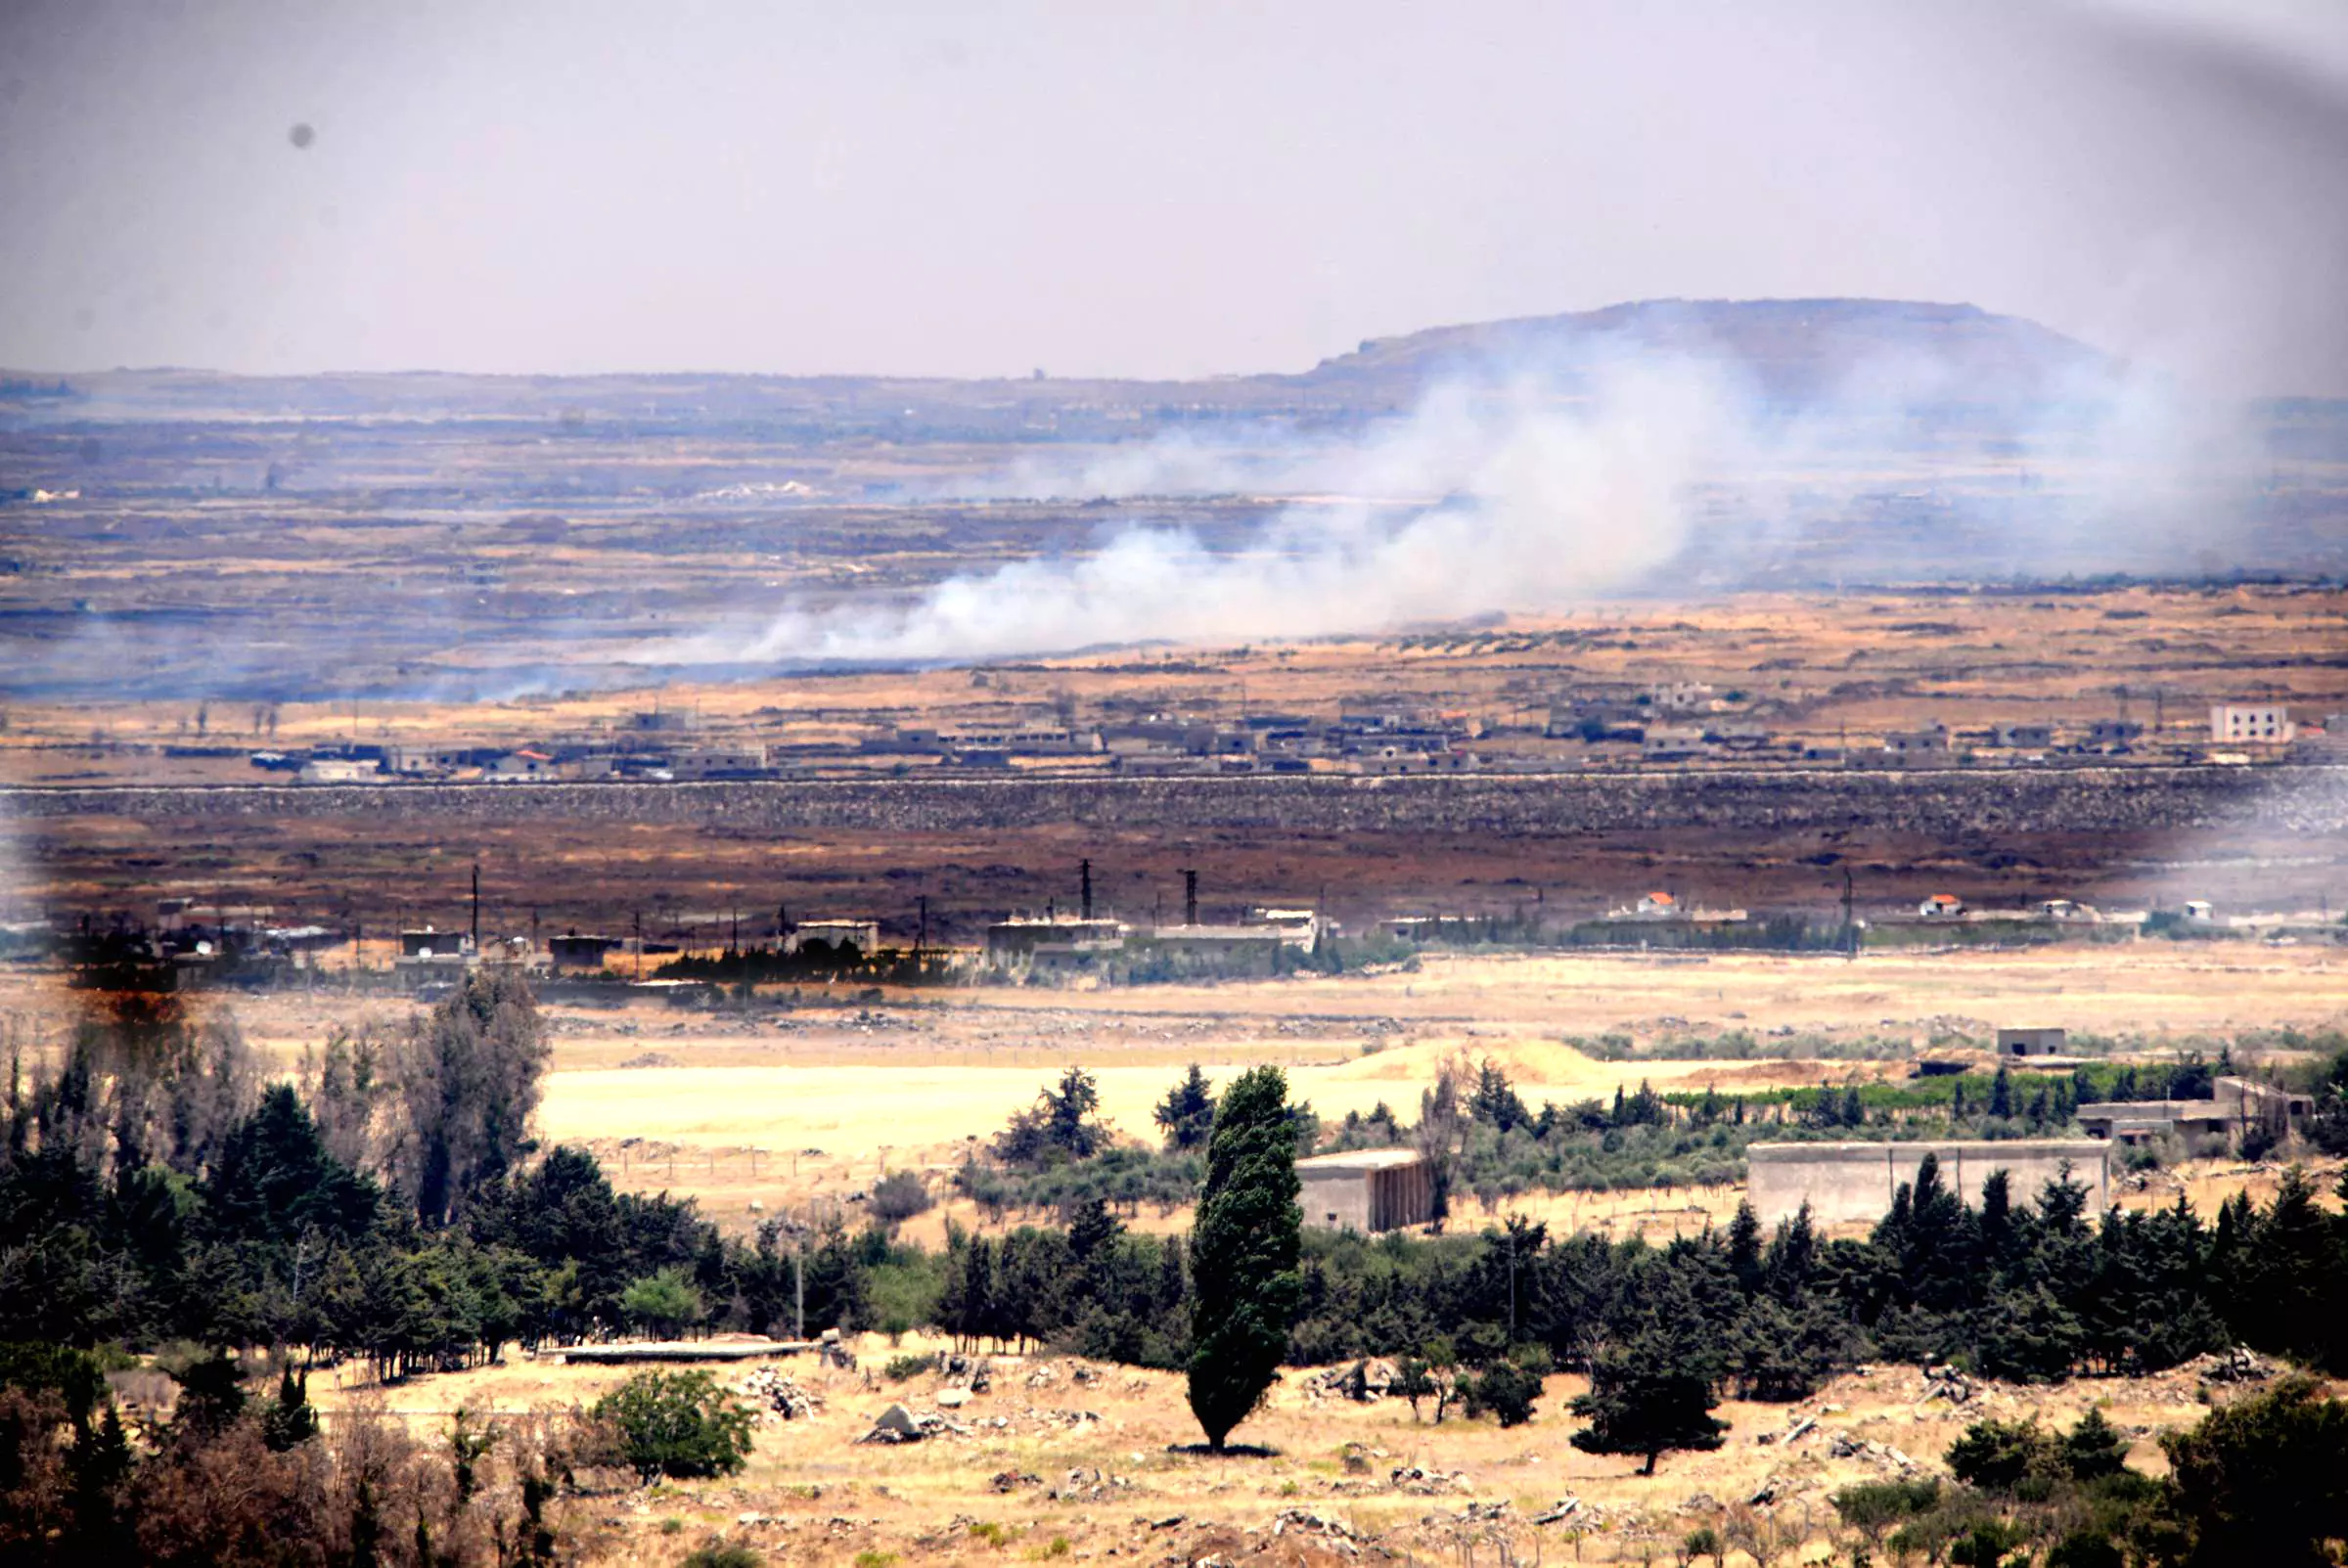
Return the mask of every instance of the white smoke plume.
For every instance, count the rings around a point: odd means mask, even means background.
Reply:
[[[1500,611],[1544,609],[1634,580],[1671,559],[1688,542],[1690,489],[1734,455],[1742,437],[1737,393],[1723,371],[1683,361],[1610,368],[1579,396],[1527,377],[1500,382],[1455,382],[1434,390],[1411,415],[1360,443],[1281,454],[1271,474],[1184,441],[1110,456],[1106,471],[1025,476],[1029,494],[1227,493],[1269,478],[1278,490],[1319,492],[1290,502],[1238,550],[1213,550],[1182,527],[1131,525],[1086,555],[1023,561],[946,580],[901,605],[787,609],[749,639],[714,636],[646,650],[648,662],[767,659],[950,661],[1109,645],[1321,636]]]
[[[1287,500],[1239,546],[1211,545],[1181,525],[1127,523],[1089,550],[956,575],[907,599],[788,605],[760,626],[647,646],[640,663],[947,662],[1158,642],[1204,643],[1321,637],[1510,612],[1555,612],[1599,595],[1660,586],[1727,586],[1812,528],[1848,533],[1852,572],[1899,579],[1910,546],[1854,499],[1935,485],[1938,469],[2013,487],[1952,502],[1946,529],[1923,528],[1918,571],[1946,575],[1954,549],[1986,571],[2156,571],[2196,565],[2195,550],[2232,532],[2259,456],[2235,413],[2194,404],[2152,378],[2081,370],[2011,420],[1950,425],[1968,439],[1942,448],[1885,431],[1926,428],[1966,392],[1956,370],[1925,355],[1889,355],[1854,366],[1829,394],[1793,408],[1761,397],[1740,366],[1721,359],[1625,351],[1576,363],[1570,379],[1511,368],[1438,382],[1409,415],[1337,437],[1268,423],[1211,441],[1177,433],[1066,463],[1030,456],[963,494],[1055,499],[1243,495]],[[2026,454],[2011,478],[1994,479],[2004,447]],[[1904,439],[1913,451],[1897,472],[1881,466]]]

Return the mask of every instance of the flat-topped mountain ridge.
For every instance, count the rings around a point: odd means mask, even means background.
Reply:
[[[495,376],[430,370],[251,377],[185,367],[78,372],[0,371],[0,416],[38,422],[94,418],[919,418],[959,410],[988,409],[1043,417],[1055,410],[1118,405],[1149,411],[1272,413],[1298,407],[1370,414],[1404,404],[1444,377],[1534,373],[1568,384],[1617,360],[1673,356],[1717,361],[1774,401],[2012,403],[2063,398],[2107,377],[2117,363],[2100,350],[2031,321],[1964,304],[1831,298],[1776,300],[1643,300],[1580,312],[1439,327],[1371,340],[1299,373],[1270,371],[1184,381],[1065,378],[978,379],[673,372]]]

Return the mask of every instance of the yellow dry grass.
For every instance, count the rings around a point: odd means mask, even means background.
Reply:
[[[2030,1414],[2063,1428],[2095,1405],[2134,1439],[2131,1463],[2151,1473],[2163,1468],[2155,1434],[2198,1420],[2207,1391],[2191,1371],[2033,1389],[1985,1383],[1964,1407],[1933,1398],[1916,1368],[1877,1366],[1841,1376],[1794,1407],[1726,1402],[1727,1441],[1718,1453],[1668,1455],[1653,1478],[1636,1475],[1637,1461],[1573,1450],[1568,1402],[1587,1385],[1578,1375],[1552,1375],[1531,1423],[1505,1431],[1489,1419],[1416,1420],[1406,1403],[1314,1397],[1303,1373],[1289,1372],[1234,1439],[1271,1452],[1218,1458],[1187,1450],[1198,1440],[1178,1374],[1098,1366],[1041,1358],[998,1360],[991,1389],[951,1414],[970,1432],[898,1447],[855,1443],[890,1402],[927,1410],[943,1383],[933,1373],[895,1383],[872,1375],[891,1356],[948,1348],[936,1338],[867,1336],[855,1347],[865,1370],[849,1373],[791,1357],[774,1365],[824,1402],[810,1419],[762,1421],[748,1469],[732,1480],[683,1483],[574,1503],[603,1523],[610,1560],[671,1563],[714,1536],[749,1545],[777,1563],[852,1564],[860,1552],[892,1552],[917,1563],[995,1563],[1029,1559],[1062,1538],[1071,1556],[1130,1555],[1189,1562],[1228,1538],[1264,1563],[1321,1563],[1313,1534],[1273,1530],[1284,1510],[1303,1509],[1414,1554],[1450,1561],[1471,1540],[1485,1559],[1505,1541],[1526,1561],[1647,1562],[1771,1485],[1777,1526],[1821,1547],[1835,1518],[1828,1500],[1834,1488],[1897,1473],[1892,1449],[1928,1471],[1970,1420]],[[509,1411],[585,1405],[625,1378],[621,1368],[563,1366],[511,1353],[503,1366],[420,1378],[382,1393],[421,1437],[439,1434],[457,1408]],[[330,1411],[374,1392],[354,1368],[312,1380],[312,1395]],[[1459,1478],[1432,1496],[1396,1482],[1393,1471],[1410,1465]],[[1580,1500],[1579,1517],[1542,1526],[1529,1522],[1567,1497]],[[1470,1504],[1507,1504],[1500,1519],[1465,1517]],[[1837,1435],[1879,1448],[1835,1456]],[[1805,1417],[1819,1425],[1792,1445],[1779,1439]]]

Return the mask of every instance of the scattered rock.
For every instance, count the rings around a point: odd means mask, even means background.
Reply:
[[[934,1411],[914,1411],[899,1404],[891,1404],[877,1419],[872,1429],[855,1441],[859,1443],[899,1444],[920,1441],[949,1433],[964,1436],[971,1435],[971,1429],[953,1422]]]
[[[731,1391],[748,1400],[763,1410],[780,1415],[787,1420],[807,1418],[822,1409],[822,1397],[800,1387],[790,1377],[773,1366],[759,1366],[751,1369],[729,1385]]]
[[[2237,1346],[2227,1352],[2211,1354],[2197,1359],[2191,1366],[2202,1377],[2215,1382],[2264,1382],[2274,1375],[2273,1366],[2246,1347]]]

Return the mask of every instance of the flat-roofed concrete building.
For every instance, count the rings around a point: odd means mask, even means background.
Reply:
[[[2075,1117],[2089,1136],[2125,1144],[2141,1143],[2166,1136],[2177,1136],[2192,1143],[2231,1146],[2254,1127],[2279,1138],[2302,1128],[2313,1110],[2313,1098],[2242,1077],[2227,1076],[2215,1079],[2211,1099],[2084,1102],[2076,1108]]]
[[[1299,1203],[1306,1228],[1354,1231],[1368,1233],[1426,1223],[1432,1220],[1433,1185],[1431,1168],[1418,1149],[1380,1148],[1329,1154],[1298,1160],[1295,1167],[1301,1186]]]
[[[795,923],[784,940],[784,951],[792,955],[815,947],[837,956],[852,947],[861,957],[870,958],[880,949],[880,928],[878,920],[858,918],[826,918]]]
[[[2061,1055],[2066,1052],[2067,1031],[2060,1027],[2000,1027],[1997,1036],[1997,1053],[2001,1057],[2021,1058]]]
[[[1943,1183],[1975,1206],[1992,1172],[2008,1170],[2014,1201],[2035,1201],[2041,1187],[2064,1173],[2087,1187],[2092,1210],[2107,1206],[2109,1143],[2089,1140],[2053,1140],[1756,1143],[1747,1148],[1749,1199],[1764,1226],[1792,1217],[1806,1201],[1816,1222],[1823,1225],[1876,1220],[1889,1211],[1899,1186],[1913,1183],[1926,1153],[1937,1155]]]

